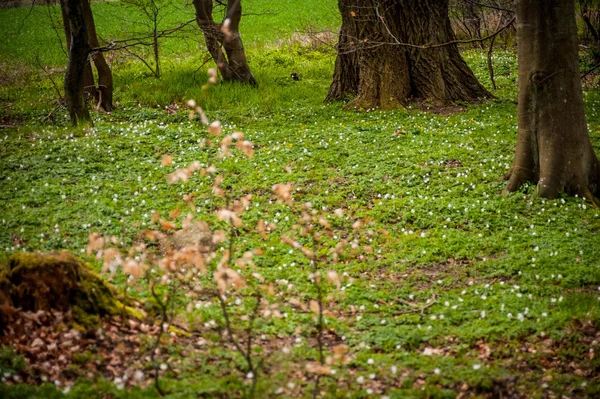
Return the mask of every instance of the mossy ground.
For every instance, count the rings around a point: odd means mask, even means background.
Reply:
[[[600,323],[600,211],[577,197],[549,201],[533,197],[533,187],[502,197],[503,177],[512,163],[516,137],[516,58],[511,48],[494,52],[498,88],[495,99],[451,115],[438,115],[415,109],[360,113],[342,111],[343,104],[323,104],[336,56],[331,46],[314,48],[276,42],[271,30],[260,36],[261,17],[243,20],[257,36],[247,35],[248,59],[260,85],[258,89],[220,84],[203,96],[201,87],[207,80],[196,53],[179,47],[166,54],[169,65],[161,81],[150,77],[140,64],[123,61],[114,64],[117,110],[109,115],[95,114],[95,128],[87,133],[66,127],[66,112],[53,112],[54,123],[40,123],[53,108],[54,89],[29,59],[14,52],[16,42],[4,40],[0,49],[4,63],[23,66],[22,73],[9,75],[15,82],[0,88],[4,118],[20,125],[0,131],[0,246],[4,257],[21,250],[83,250],[90,228],[130,243],[150,221],[152,210],[164,214],[183,205],[182,194],[191,192],[198,197],[197,217],[213,222],[217,203],[212,200],[210,187],[194,180],[184,186],[168,186],[165,176],[175,168],[211,156],[197,145],[207,133],[183,111],[171,115],[164,107],[192,97],[200,102],[212,120],[222,120],[226,132],[243,131],[258,148],[253,159],[224,160],[219,167],[227,171],[224,185],[237,194],[253,193],[254,205],[243,217],[248,227],[261,218],[279,226],[266,242],[249,228],[237,249],[262,248],[264,255],[255,261],[268,282],[293,284],[292,294],[309,299],[314,294],[308,262],[281,243],[277,236],[290,230],[295,218],[287,207],[276,204],[270,192],[273,184],[292,182],[297,202],[309,201],[322,210],[341,208],[354,218],[371,221],[372,234],[359,237],[374,250],[331,266],[344,276],[343,289],[330,300],[329,342],[349,344],[354,360],[322,383],[325,397],[455,397],[461,393],[488,398],[514,391],[525,397],[594,397],[600,394],[600,363],[595,353]],[[260,384],[261,397],[311,397],[311,384],[305,380],[304,361],[316,358],[311,317],[285,305],[285,319],[260,326],[268,376]],[[239,397],[244,385],[243,362],[233,351],[218,345],[182,348],[173,342],[167,348],[180,373],[164,376],[165,389],[174,397]],[[80,379],[69,395],[81,397],[94,393],[116,397],[156,396],[154,389],[120,391],[110,381],[100,378],[90,381]],[[595,152],[600,153],[600,91],[587,87],[584,100]],[[272,1],[255,2],[261,9],[278,8],[275,23],[284,39],[303,22]],[[466,49],[463,56],[486,87],[490,89],[485,53]],[[220,318],[218,306],[208,301],[195,305],[190,317],[202,326]],[[61,396],[49,386],[10,388],[13,395]],[[335,9],[335,1],[324,1],[319,15],[310,19],[318,28],[330,26],[328,10]],[[434,301],[423,313],[398,314],[407,309],[397,298],[423,306]],[[0,21],[24,15],[26,10],[0,11]],[[130,295],[147,300],[149,291],[130,289]],[[175,165],[161,168],[160,159],[169,153]],[[339,225],[339,237],[353,234],[351,228]],[[219,337],[207,326],[203,340]],[[294,83],[288,74],[299,71],[303,80]],[[51,43],[52,30],[40,34]],[[41,23],[24,26],[42,30]],[[47,63],[61,66],[59,57]],[[111,5],[94,4],[98,11]]]

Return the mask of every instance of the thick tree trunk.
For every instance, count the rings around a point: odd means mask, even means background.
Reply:
[[[87,108],[84,89],[84,74],[90,48],[88,43],[88,39],[86,27],[83,16],[83,2],[88,0],[62,0],[61,2],[70,34],[69,59],[64,80],[65,98],[71,121],[74,126],[81,124],[91,125],[92,123],[90,115]]]
[[[345,5],[346,0],[338,0],[338,4],[342,17],[342,23],[336,47],[337,55],[335,63],[334,77],[327,96],[326,101],[347,100],[356,95],[358,91],[359,76],[360,70],[358,63],[358,57],[354,40],[353,32],[359,31],[357,19],[351,16],[351,12]]]
[[[342,16],[342,25],[335,72],[327,100],[342,100],[353,93],[355,97],[346,108],[394,108],[404,106],[411,102],[441,105],[459,102],[472,102],[491,97],[490,93],[480,84],[460,55],[456,43],[434,48],[423,49],[402,45],[431,45],[447,43],[456,39],[450,25],[447,0],[337,0]]]
[[[248,65],[243,45],[239,31],[239,25],[242,15],[241,0],[228,0],[227,5],[227,13],[226,18],[229,22],[228,26],[223,29],[223,24],[219,24],[215,23],[212,16],[213,4],[213,0],[194,0],[194,4],[196,11],[196,21],[203,32],[208,50],[216,64],[224,81],[237,81],[250,84],[256,87],[257,83]]]
[[[98,73],[98,87],[94,86],[93,75],[91,83],[96,91],[96,95],[94,97],[99,105],[103,109],[107,112],[113,111],[113,82],[112,73],[102,53],[100,52],[94,52],[91,57]],[[99,47],[93,16],[89,0],[83,0],[83,15],[87,30],[89,47],[94,48]],[[88,71],[91,75],[91,64]],[[86,88],[88,84],[86,81]]]
[[[538,194],[543,197],[554,198],[561,192],[581,195],[591,200],[600,194],[600,166],[590,141],[584,111],[581,83],[579,76],[578,48],[574,1],[570,0],[520,0],[517,6],[517,28],[519,71],[519,81],[518,132],[516,154],[506,191],[515,191],[527,180],[538,184]]]

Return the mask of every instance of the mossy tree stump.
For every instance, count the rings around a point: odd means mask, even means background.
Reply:
[[[0,266],[0,306],[10,306],[27,311],[48,311],[53,310],[66,312],[70,310],[75,321],[87,327],[96,326],[101,316],[120,314],[126,309],[122,303],[115,298],[115,290],[104,281],[88,264],[71,254],[64,252],[62,253],[42,254],[20,253],[12,255],[6,264]]]

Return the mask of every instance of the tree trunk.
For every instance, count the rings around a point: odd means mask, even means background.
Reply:
[[[585,24],[590,35],[591,35],[595,45],[595,50],[593,53],[595,62],[600,64],[600,34],[594,25],[589,15],[592,14],[592,10],[588,7],[594,3],[588,0],[579,0],[580,9],[580,13],[581,17]]]
[[[96,87],[89,57],[85,64],[84,75],[84,90],[86,94],[86,100],[90,99],[97,99],[99,94]],[[63,21],[63,25],[65,33],[67,48],[70,48],[71,42],[71,35],[70,28],[67,15],[66,14],[66,7],[61,6],[61,10]]]
[[[350,9],[346,4],[346,0],[338,0],[338,5],[342,18],[342,23],[336,47],[337,55],[335,63],[334,75],[333,80],[325,101],[347,100],[351,97],[354,97],[358,92],[360,68],[358,62],[359,57],[356,51],[356,46],[354,32],[358,32],[359,28],[357,19],[352,17]]]
[[[228,29],[230,31],[224,35],[223,45],[227,55],[228,61],[238,80],[256,86],[257,83],[248,65],[244,48],[239,31],[239,27],[242,15],[241,0],[228,0],[227,7],[227,14],[226,18],[230,21]]]
[[[342,24],[334,77],[327,100],[343,100],[349,95],[356,95],[346,108],[380,108],[387,109],[405,106],[410,102],[444,105],[459,102],[474,102],[492,96],[480,83],[460,55],[456,43],[434,48],[423,49],[403,45],[431,45],[447,43],[455,40],[448,15],[448,0],[337,0],[342,16]]]
[[[243,45],[239,31],[239,25],[242,15],[241,0],[228,0],[227,5],[227,14],[225,20],[228,21],[228,26],[223,27],[223,24],[219,24],[215,23],[212,16],[213,6],[213,0],[194,0],[194,4],[196,11],[196,21],[203,32],[208,50],[216,64],[224,81],[237,81],[250,84],[256,87],[257,83],[248,65]]]
[[[591,200],[600,194],[600,165],[591,145],[586,123],[579,72],[577,30],[573,0],[520,0],[517,6],[517,31],[519,70],[518,136],[515,159],[505,191],[515,191],[526,181],[537,183],[540,197],[555,198],[562,192],[581,195]]]
[[[100,95],[98,90],[96,86],[91,64],[89,56],[85,64],[84,73],[84,91],[86,94],[86,101],[90,101],[95,99],[97,101]]]
[[[481,29],[482,22],[480,17],[482,12],[481,7],[472,3],[463,3],[462,11],[463,13],[463,19],[464,23],[468,28],[472,35],[472,38],[477,39],[481,39]],[[476,45],[480,48],[484,48],[483,42],[476,42]]]
[[[88,0],[62,0],[61,2],[70,34],[69,59],[64,80],[65,98],[71,121],[74,126],[81,124],[91,125],[92,121],[87,108],[84,89],[84,74],[90,48],[88,42],[87,30],[83,16],[83,2]]]
[[[98,105],[107,112],[113,111],[113,82],[112,73],[102,53],[100,52],[94,52],[91,57],[98,73],[98,87],[94,86],[93,75],[91,83],[94,87],[97,93],[94,97],[96,100]],[[83,15],[87,30],[89,47],[94,48],[99,47],[93,16],[90,4],[90,0],[83,0]],[[91,73],[91,64],[90,66],[90,75]]]
[[[155,23],[153,33],[153,51],[155,63],[155,68],[154,73],[156,78],[160,78],[161,74],[160,61],[159,49],[158,34],[158,27]]]

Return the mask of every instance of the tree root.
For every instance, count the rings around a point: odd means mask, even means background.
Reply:
[[[510,193],[515,192],[528,180],[525,176],[525,174],[521,174],[517,173],[513,170],[506,176],[505,175],[505,180],[507,180],[507,184],[502,193],[502,195],[506,195]]]
[[[581,190],[581,194],[583,198],[590,202],[595,208],[600,208],[600,199],[596,198],[593,194],[588,186],[586,186]]]
[[[523,184],[529,180],[524,174],[516,175],[512,169],[504,178],[504,179],[509,181],[500,195],[507,195],[518,190]],[[577,194],[581,195],[585,200],[591,203],[594,208],[600,208],[600,198],[597,198],[592,192],[589,186],[585,185]],[[538,182],[534,195],[535,196],[552,199],[557,197],[557,196],[560,191],[555,189],[550,191],[541,189]]]

